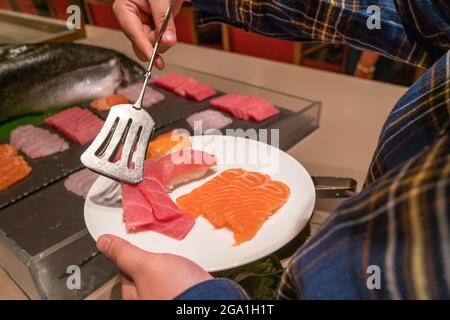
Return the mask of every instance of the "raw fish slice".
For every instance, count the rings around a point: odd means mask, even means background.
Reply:
[[[196,87],[199,83],[199,82],[191,78],[190,79],[179,86],[173,90],[174,93],[182,97],[186,97],[188,89]]]
[[[153,81],[154,84],[159,86],[162,88],[172,92],[178,87],[191,80],[189,79],[192,79],[188,77],[177,73],[175,72],[171,72]]]
[[[26,177],[32,172],[31,168],[21,155],[11,155],[14,153],[10,147],[4,145],[0,148],[3,155],[4,156],[0,156],[0,191],[6,190],[8,188]]]
[[[221,129],[226,127],[232,123],[233,121],[231,118],[224,116],[221,112],[213,110],[206,110],[201,112],[195,113],[188,117],[186,120],[193,130],[195,127],[195,122],[201,122],[201,129],[203,132],[210,129]]]
[[[0,144],[0,161],[3,159],[7,159],[17,155],[17,150],[12,145],[8,144]]]
[[[104,122],[99,118],[87,110],[75,107],[63,111],[45,119],[45,123],[52,126],[57,130],[63,133],[67,137],[80,145],[84,145],[94,140],[98,133],[102,127]]]
[[[188,134],[180,132],[176,129],[159,136],[148,144],[146,159],[150,159],[154,160],[161,157],[173,152],[186,149],[191,149],[192,145]]]
[[[44,157],[67,150],[69,146],[67,142],[56,134],[53,134],[46,130],[32,125],[27,125],[25,126],[19,127],[13,130],[10,137],[11,144],[12,144],[18,149],[24,152],[29,158],[36,159]]]
[[[209,98],[213,96],[217,93],[214,89],[210,87],[205,84],[200,83],[194,86],[189,86],[186,90],[186,96],[191,99],[198,102],[202,101]]]
[[[274,106],[262,98],[247,96],[236,94],[228,94],[212,100],[209,103],[215,108],[230,113],[236,118],[244,120],[250,120],[260,122],[268,119],[280,113],[279,110]]]
[[[184,214],[167,222],[163,222],[156,220],[152,223],[144,227],[144,229],[154,231],[165,235],[175,239],[180,240],[184,239],[189,232],[193,228],[196,218],[188,214]]]
[[[155,178],[168,190],[172,189],[176,186],[199,178],[205,175],[208,170],[217,164],[217,160],[213,155],[197,150],[182,150],[180,151],[174,152],[156,160],[146,160],[144,170],[144,178]]]
[[[116,105],[124,104],[128,104],[130,102],[129,101],[126,97],[121,94],[116,94],[108,96],[99,98],[93,101],[90,106],[100,112],[109,110],[112,107]]]
[[[140,231],[138,230],[152,223],[155,221],[155,217],[153,213],[153,208],[141,192],[137,186],[123,183],[121,184],[122,192],[122,204],[124,212],[124,219],[126,226],[127,231],[132,232]]]
[[[84,169],[72,174],[64,181],[64,185],[66,189],[70,192],[74,193],[76,195],[85,199],[93,183],[95,182],[99,175],[93,172],[88,169]]]
[[[165,99],[165,96],[161,93],[155,90],[150,86],[148,86],[142,103],[142,107],[148,108],[161,101]],[[143,83],[137,83],[127,87],[123,89],[118,90],[118,93],[126,97],[130,102],[134,103],[138,98],[142,88]]]
[[[255,105],[250,108],[247,109],[246,112],[249,116],[250,119],[257,122],[260,122],[268,119],[279,114],[279,110],[276,108],[271,104],[266,101],[262,100],[259,104],[255,106]]]
[[[23,152],[29,157],[33,159],[37,159],[49,156],[58,153],[62,152],[69,149],[68,143],[58,136],[54,134],[51,134],[44,139],[41,143],[37,142],[33,147],[33,145],[29,145],[23,148]]]
[[[175,203],[171,199],[164,188],[161,183],[152,177],[146,176],[142,182],[138,186],[139,189],[145,197],[150,204],[153,209],[153,213],[157,220],[161,221],[165,221],[173,219],[183,215],[183,214]]]
[[[234,169],[225,171],[190,193],[177,199],[177,203],[183,212],[191,213],[194,215],[204,215],[216,228],[229,227],[233,232],[236,245],[252,239],[268,217],[278,210],[287,200],[290,194],[290,190],[284,183],[270,179],[270,177],[256,172],[250,172],[240,169]]]

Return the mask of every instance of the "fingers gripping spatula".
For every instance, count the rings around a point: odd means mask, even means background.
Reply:
[[[81,160],[84,166],[98,173],[116,180],[133,184],[140,182],[143,178],[143,171],[146,152],[149,139],[154,129],[155,123],[151,116],[142,108],[142,103],[148,82],[151,76],[154,63],[158,53],[160,42],[166,28],[173,7],[169,5],[156,42],[154,48],[146,74],[142,90],[137,100],[133,105],[129,104],[123,104],[112,107],[103,127],[94,141],[82,155]],[[115,161],[118,153],[122,144],[123,146],[120,161]]]

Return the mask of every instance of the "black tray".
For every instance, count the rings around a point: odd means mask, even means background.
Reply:
[[[27,177],[4,191],[0,191],[0,209],[5,207],[46,187],[66,177],[70,174],[84,168],[79,159],[87,146],[81,146],[69,140],[52,128],[44,124],[41,127],[59,135],[69,142],[69,150],[41,159],[33,160],[21,153],[34,171]],[[192,129],[185,120],[189,115],[212,108],[209,104],[209,100],[198,102],[192,101],[160,89],[156,89],[164,94],[166,99],[147,109],[154,119],[156,124],[155,137],[174,128],[184,128],[193,133]],[[227,129],[250,129],[275,128],[280,129],[281,148],[285,150],[306,135],[304,130],[308,130],[308,124],[301,124],[297,118],[297,113],[279,107],[280,113],[276,116],[260,123],[235,119],[229,115],[223,113],[233,119],[233,123],[221,130],[224,134]],[[108,112],[98,112],[89,107],[90,102],[80,106],[88,109],[102,119],[106,119]],[[8,143],[8,141],[0,141],[0,143]],[[224,94],[219,92],[217,96]],[[298,130],[299,126],[303,130]],[[311,127],[311,131],[316,129]],[[301,121],[305,120],[304,116]]]
[[[31,174],[25,178],[4,191],[0,191],[0,209],[5,207],[25,197],[34,193],[80,169],[83,167],[79,159],[81,154],[88,146],[81,146],[67,139],[65,139],[69,144],[69,149],[63,152],[39,159],[32,159],[28,157],[23,153],[18,151],[32,168]],[[43,124],[41,127],[64,138],[64,137],[51,127]],[[9,143],[8,139],[5,141],[0,141],[0,143]]]

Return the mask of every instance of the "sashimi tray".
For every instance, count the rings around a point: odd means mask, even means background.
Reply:
[[[25,178],[0,192],[0,264],[30,299],[84,299],[119,273],[116,267],[96,250],[95,243],[87,232],[83,216],[84,198],[68,191],[64,183],[69,176],[84,169],[80,161],[80,156],[89,144],[81,145],[70,139],[46,122],[33,122],[38,127],[59,136],[67,142],[68,148],[64,151],[34,160],[19,149],[19,153],[33,171]],[[199,112],[212,109],[210,100],[228,93],[246,94],[263,98],[274,104],[280,110],[278,114],[266,120],[258,122],[230,117],[233,121],[220,130],[225,134],[227,129],[279,129],[279,149],[287,150],[318,128],[321,103],[275,91],[192,70],[181,66],[169,65],[159,76],[174,72],[191,77],[215,89],[216,93],[204,101],[198,102],[178,96],[159,87],[153,86],[154,90],[164,95],[164,99],[146,109],[156,121],[156,129],[152,139],[173,129],[187,129],[194,135],[193,127],[187,121],[188,117]],[[82,274],[80,289],[70,289],[67,285],[68,278],[71,274],[68,266],[77,266]],[[90,107],[92,101],[88,100],[75,104],[82,109],[87,110],[100,119],[106,119],[108,111],[100,111]],[[4,134],[0,144],[10,144],[11,137]],[[58,111],[53,111],[41,118],[45,119]],[[0,129],[11,126],[0,122]]]

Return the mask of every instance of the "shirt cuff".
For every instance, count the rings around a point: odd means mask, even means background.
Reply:
[[[246,293],[237,283],[232,281],[228,279],[221,278],[217,278],[200,283],[188,289],[175,298],[177,300],[245,300],[249,299]]]

